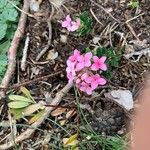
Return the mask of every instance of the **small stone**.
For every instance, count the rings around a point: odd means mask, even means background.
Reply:
[[[67,35],[65,35],[61,34],[60,37],[60,41],[63,43],[67,43]]]

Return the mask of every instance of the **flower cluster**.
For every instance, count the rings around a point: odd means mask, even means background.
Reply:
[[[80,19],[78,18],[77,17],[76,21],[73,21],[70,16],[71,15],[67,15],[65,19],[62,23],[62,27],[67,28],[67,30],[73,32],[77,30],[80,26]]]
[[[86,54],[81,54],[79,50],[75,49],[73,55],[70,56],[67,61],[67,66],[66,70],[67,74],[67,77],[70,83],[71,82],[73,81],[76,85],[76,87],[80,89],[81,91],[85,92],[89,95],[91,95],[94,90],[100,85],[102,85],[106,84],[106,80],[97,73],[97,71],[101,70],[102,71],[106,71],[107,69],[107,67],[105,63],[106,57],[104,56],[100,58],[96,56],[93,56],[91,52],[87,52]]]

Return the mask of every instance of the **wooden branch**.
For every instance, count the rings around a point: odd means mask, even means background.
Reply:
[[[16,141],[11,141],[5,144],[1,145],[0,146],[0,150],[4,150],[9,149],[15,145],[15,143],[17,143],[21,142],[26,139],[30,138],[31,135],[35,132],[36,128],[38,128],[43,122],[50,114],[51,112],[55,107],[46,107],[45,111],[42,117],[36,121],[36,122],[31,125],[31,128],[29,128],[24,132],[19,135],[15,140]],[[73,85],[73,83],[68,83],[62,90],[58,92],[53,100],[52,99],[51,105],[58,105],[61,101],[62,97],[70,90]]]
[[[7,70],[3,79],[1,83],[0,87],[6,89],[8,87],[9,83],[12,78],[15,71],[16,65],[16,59],[17,49],[20,43],[20,41],[24,34],[25,26],[27,18],[27,15],[26,14],[22,12],[21,15],[21,16],[19,20],[18,26],[13,39],[10,47],[8,51],[8,62],[9,60]],[[24,0],[23,11],[28,12],[29,10],[29,0]],[[0,91],[0,100],[3,97],[5,97],[5,92],[7,91],[1,90]]]

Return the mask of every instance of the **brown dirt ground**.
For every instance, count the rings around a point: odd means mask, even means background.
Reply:
[[[150,43],[150,7],[149,2],[142,0],[138,9],[133,9],[128,5],[129,1],[123,0],[112,1],[106,0],[95,1],[108,10],[112,9],[111,14],[121,23],[118,23],[105,12],[89,0],[72,0],[69,2],[65,3],[66,8],[61,6],[61,10],[56,11],[52,21],[52,43],[48,51],[53,49],[59,53],[58,58],[53,61],[49,61],[44,64],[39,63],[46,61],[47,53],[35,64],[34,61],[38,53],[47,45],[48,39],[48,27],[46,21],[51,9],[49,2],[45,0],[41,5],[40,13],[44,15],[37,20],[28,17],[28,23],[25,32],[30,34],[29,52],[27,62],[27,67],[25,72],[22,72],[19,68],[16,72],[16,83],[20,82],[21,83],[27,80],[32,80],[32,79],[56,72],[60,70],[64,70],[66,65],[66,60],[75,48],[82,50],[87,47],[94,47],[92,40],[95,36],[101,35],[99,43],[104,47],[108,48],[111,47],[110,38],[110,34],[103,31],[107,26],[111,27],[114,23],[118,24],[115,31],[120,32],[127,36],[126,41],[129,45],[131,40],[136,40],[125,23],[126,19],[125,16],[126,14],[130,19],[139,14],[144,13],[144,14],[130,22],[130,24],[141,41],[146,39],[147,43],[147,48]],[[86,110],[84,112],[87,119],[94,130],[102,134],[111,135],[115,135],[121,130],[125,130],[123,134],[127,133],[126,127],[126,123],[129,118],[122,108],[105,98],[104,94],[114,89],[129,89],[135,97],[140,89],[139,85],[144,79],[143,75],[148,68],[149,59],[146,57],[142,57],[139,62],[132,62],[123,58],[120,63],[120,67],[113,70],[111,79],[109,79],[106,86],[96,91],[99,95],[95,98],[82,95],[78,99],[84,104],[89,104],[95,112],[94,116]],[[84,11],[88,11],[92,18],[93,22],[93,30],[91,34],[85,37],[77,37],[72,34],[68,35],[66,31],[62,29],[59,21],[63,19],[68,13],[73,15]],[[51,95],[54,96],[56,92],[60,89],[67,83],[66,75],[65,72],[52,78],[35,83],[31,83],[26,86],[31,92],[36,101],[45,99],[45,93],[52,91]],[[56,126],[46,120],[40,128],[45,131],[45,133],[38,131],[28,140],[21,143],[21,149],[44,149],[46,145],[38,144],[37,142],[45,137],[46,132],[52,131],[60,138],[66,135]],[[68,120],[64,127],[68,132],[74,133],[77,127],[79,122],[78,116],[75,115],[74,117]],[[75,102],[75,96],[72,89],[62,100],[61,105],[70,106],[74,106]],[[112,46],[117,47],[119,44],[120,37],[116,35],[114,30],[111,35]],[[0,139],[2,139],[10,129],[6,128],[7,129],[0,130]],[[59,121],[66,115],[64,113],[58,117],[50,117],[52,120]],[[98,20],[104,25],[100,25],[93,17],[90,12],[90,8],[92,9]],[[61,42],[60,35],[64,35],[68,38],[66,43]],[[22,132],[26,127],[18,127],[18,132]],[[18,124],[26,124],[22,119]],[[137,51],[141,50],[141,48],[137,46]],[[68,107],[65,113],[71,109]],[[54,143],[59,146],[58,142],[52,142]],[[2,120],[8,116],[3,116]],[[20,64],[20,60],[18,60],[18,64]]]

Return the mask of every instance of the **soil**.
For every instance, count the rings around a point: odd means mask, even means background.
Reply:
[[[71,0],[65,3],[65,7],[61,7],[61,9],[56,10],[52,20],[52,44],[48,50],[37,63],[35,60],[40,51],[47,45],[49,32],[47,23],[47,19],[51,12],[51,8],[48,0],[42,2],[40,9],[40,13],[43,15],[38,20],[28,17],[28,21],[26,29],[26,34],[29,33],[30,40],[28,53],[27,66],[25,73],[18,69],[16,75],[17,76],[16,83],[20,83],[50,74],[52,74],[65,69],[68,56],[72,53],[75,48],[82,50],[89,46],[93,48],[97,45],[93,43],[93,38],[96,36],[100,36],[99,42],[101,46],[106,48],[119,46],[120,38],[116,33],[116,32],[124,34],[127,44],[136,47],[136,51],[140,51],[145,48],[149,47],[150,43],[150,7],[149,2],[143,1],[145,0],[140,1],[140,7],[134,9],[129,6],[129,1],[120,0],[116,1],[102,0],[94,0],[108,11],[110,11],[111,15],[117,19],[119,23],[115,20],[107,13],[89,0]],[[144,74],[148,68],[149,58],[145,55],[138,62],[134,62],[122,58],[119,67],[114,69],[112,73],[112,76],[108,81],[107,85],[101,88],[96,91],[99,96],[95,98],[81,94],[79,99],[82,104],[88,104],[95,113],[93,114],[86,110],[83,111],[89,123],[97,133],[108,135],[114,135],[119,133],[119,131],[124,130],[123,135],[127,132],[127,123],[129,119],[124,109],[105,98],[104,94],[115,89],[127,89],[131,91],[135,97],[140,89],[139,85],[144,81]],[[73,34],[68,34],[61,26],[60,22],[68,13],[72,15],[77,14],[86,10],[92,18],[93,22],[93,30],[90,35],[83,37],[78,37]],[[45,95],[51,91],[51,97],[64,86],[67,82],[65,70],[60,74],[60,75],[35,83],[27,84],[26,88],[30,89],[31,93],[35,99],[37,101],[45,99]],[[129,22],[141,41],[146,40],[146,46],[141,48],[139,45],[134,45],[132,41],[136,39],[131,32],[125,23],[126,19],[125,14],[129,19],[143,13],[144,14]],[[28,141],[22,142],[21,147],[27,149],[31,148],[30,146],[35,144],[38,139],[42,139],[45,135],[38,130]],[[63,99],[60,105],[71,106],[75,104],[75,95],[72,89]],[[72,128],[68,127],[69,125],[64,125],[72,134],[79,122],[77,114],[67,122]],[[47,132],[52,130],[59,135],[57,127],[45,121],[40,129],[47,130]],[[47,55],[50,50],[58,51],[58,56],[55,60],[47,61]],[[8,131],[2,128],[3,132],[0,131],[1,139],[7,135]],[[97,18],[103,25],[97,22],[91,14],[90,9],[94,12]],[[59,121],[63,118],[64,114],[57,117],[50,117],[51,119]],[[110,33],[105,31],[106,27],[109,30],[114,25],[119,25]],[[61,35],[68,39],[66,42],[61,42]],[[23,124],[24,120],[21,120],[17,123]],[[27,127],[24,127],[19,131],[21,132]],[[24,44],[25,37],[22,42],[22,47]],[[3,116],[2,120],[8,118]],[[18,60],[18,64],[20,64],[20,60]],[[67,108],[67,112],[71,109]],[[33,146],[35,150],[37,148]]]

